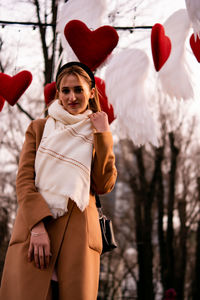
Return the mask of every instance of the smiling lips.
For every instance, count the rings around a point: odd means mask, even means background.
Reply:
[[[68,104],[70,107],[75,107],[80,103],[76,102],[73,102]]]

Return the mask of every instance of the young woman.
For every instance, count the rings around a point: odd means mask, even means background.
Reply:
[[[115,166],[115,160],[112,148],[113,144],[106,113],[100,111],[94,76],[90,69],[82,63],[76,62],[71,62],[64,65],[58,72],[56,78],[57,89],[56,100],[49,106],[49,116],[44,119],[38,119],[32,122],[28,127],[20,159],[16,185],[19,206],[14,227],[6,257],[0,292],[0,300],[48,300],[52,299],[67,300],[93,300],[97,298],[99,275],[99,266],[102,244],[100,228],[94,194],[102,194],[110,192],[115,183],[117,173]],[[52,291],[52,285],[57,285],[58,289],[55,297]]]

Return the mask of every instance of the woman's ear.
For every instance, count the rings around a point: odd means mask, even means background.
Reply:
[[[56,88],[55,99],[58,99],[59,97],[59,92]]]
[[[92,88],[90,92],[90,99],[95,97],[95,88]]]

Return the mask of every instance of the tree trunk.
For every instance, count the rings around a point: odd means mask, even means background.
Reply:
[[[158,233],[159,248],[160,266],[161,281],[163,286],[164,291],[165,290],[167,289],[166,280],[167,259],[166,258],[166,245],[164,231],[163,225],[164,209],[164,192],[163,179],[162,168],[161,170],[162,165],[161,164],[164,158],[164,147],[159,147],[156,152],[157,162],[157,167],[158,169],[157,174],[156,193],[156,197],[158,209],[158,223],[157,227]]]
[[[192,300],[199,300],[200,298],[200,220],[198,223],[198,227],[196,240],[197,240],[196,250],[195,267],[195,271],[193,287],[193,291]]]
[[[194,277],[192,291],[192,300],[199,300],[200,298],[200,221],[199,219],[197,232],[196,239],[196,253],[195,262]],[[200,204],[200,177],[197,178],[198,194],[198,198]]]
[[[166,281],[167,289],[176,287],[175,286],[175,277],[174,254],[174,250],[173,246],[174,238],[173,217],[174,206],[175,196],[176,174],[177,164],[177,159],[179,151],[179,150],[175,145],[174,137],[174,133],[172,131],[170,134],[169,132],[169,137],[171,153],[171,157],[169,177],[169,184],[168,205],[168,214],[167,233],[166,244],[167,260],[167,264]]]
[[[40,37],[42,46],[44,61],[44,67],[45,65],[44,72],[44,85],[51,82],[53,77],[54,67],[54,62],[56,43],[56,27],[54,26],[51,27],[52,32],[52,36],[51,49],[50,48],[47,43],[46,40],[46,32],[47,28],[42,26],[39,27],[40,33]],[[58,5],[56,0],[52,0],[51,3],[51,12],[52,16],[51,20],[51,24],[54,25],[56,24],[57,16]],[[42,23],[41,20],[42,19],[41,14],[40,5],[38,0],[34,0],[34,4],[36,8],[36,12],[39,24],[40,23]],[[45,10],[44,14],[44,18],[46,19],[47,13]],[[51,53],[52,54],[49,54],[49,50],[51,50]]]
[[[136,236],[138,257],[139,277],[137,286],[138,292],[138,300],[154,300],[153,274],[153,265],[152,234],[152,218],[151,214],[152,206],[152,200],[149,193],[149,187],[145,177],[145,171],[143,155],[143,150],[144,149],[140,148],[135,151],[139,174],[139,187],[135,188],[132,186],[135,197],[135,207],[136,229]]]
[[[177,259],[178,263],[178,267],[176,270],[176,279],[177,283],[176,287],[177,295],[177,300],[181,300],[184,299],[184,295],[185,277],[186,269],[187,253],[187,249],[186,245],[187,237],[186,217],[186,200],[184,199],[180,201],[179,202],[178,207],[181,224],[180,231],[180,241],[178,251]]]

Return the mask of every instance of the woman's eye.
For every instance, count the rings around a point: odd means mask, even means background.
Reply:
[[[75,90],[76,93],[82,93],[83,90],[82,87],[76,87]]]
[[[62,91],[64,94],[68,94],[69,93],[69,89],[65,89],[67,88],[63,89]]]

